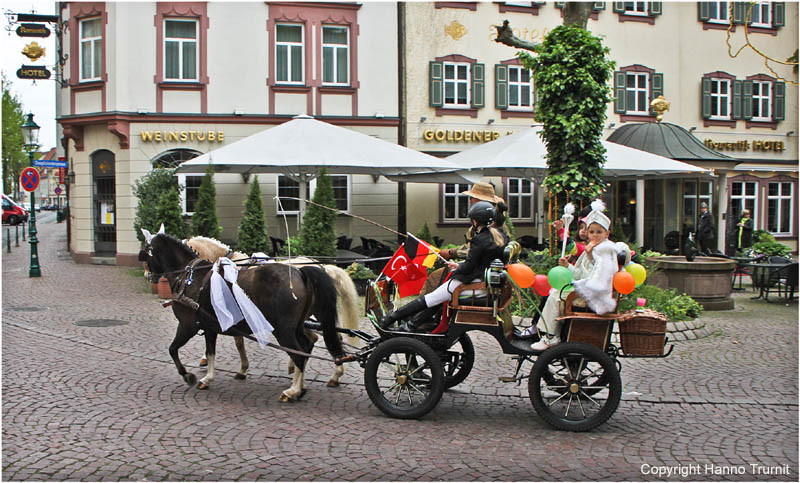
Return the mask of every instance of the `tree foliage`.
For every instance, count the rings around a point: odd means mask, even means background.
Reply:
[[[186,228],[183,220],[179,193],[176,188],[172,187],[161,193],[156,210],[156,217],[160,220],[159,227],[162,222],[165,228],[165,232],[180,239],[185,238],[186,234]]]
[[[24,122],[22,107],[17,97],[10,92],[11,84],[3,74],[2,81],[2,163],[3,167],[2,172],[4,189],[9,192],[13,189],[13,193],[16,199],[18,187],[17,181],[22,169],[29,165],[29,158],[23,151],[23,139],[21,127]]]
[[[322,168],[317,179],[317,186],[312,200],[315,204],[309,204],[303,219],[298,237],[298,252],[310,256],[319,256],[334,257],[336,253],[335,227],[337,214],[332,181],[325,168]],[[327,209],[317,205],[325,206],[332,209]]]
[[[144,243],[144,238],[141,232],[142,227],[153,233],[157,231],[161,223],[166,221],[159,218],[158,209],[162,195],[173,189],[177,191],[179,187],[173,169],[163,168],[155,168],[134,183],[133,194],[139,199],[133,225],[137,238]]]
[[[223,228],[219,225],[216,210],[216,193],[215,184],[213,178],[214,173],[213,166],[209,163],[202,181],[198,189],[198,197],[192,217],[192,229],[191,231],[193,236],[202,236],[219,239]]]
[[[257,252],[262,252],[267,253],[269,250],[269,240],[264,210],[262,203],[260,186],[258,182],[258,178],[256,175],[251,183],[250,190],[245,201],[245,208],[243,217],[238,229],[237,242],[237,250],[241,252],[249,254]]]
[[[417,238],[430,244],[433,244],[433,237],[431,232],[426,221],[415,235]]]
[[[539,98],[536,107],[535,115],[537,120],[543,123],[542,139],[547,147],[548,174],[544,181],[545,187],[553,194],[566,193],[572,200],[585,200],[600,196],[603,190],[602,167],[605,161],[605,149],[601,143],[607,105],[611,99],[608,83],[615,64],[608,57],[609,48],[603,46],[601,40],[584,29],[562,25],[551,31],[537,50],[538,54],[535,58],[526,52],[518,52],[518,56],[525,66],[533,70]]]

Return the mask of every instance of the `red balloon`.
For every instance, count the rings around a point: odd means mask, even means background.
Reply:
[[[506,269],[509,275],[520,288],[529,288],[533,283],[535,274],[529,266],[521,263],[514,264],[506,265]]]
[[[613,286],[616,291],[622,294],[628,294],[632,292],[635,288],[636,284],[634,277],[628,272],[623,270],[618,272],[614,275],[613,282]]]
[[[534,279],[533,288],[540,296],[546,296],[550,293],[551,288],[546,275],[542,274],[537,274]]]

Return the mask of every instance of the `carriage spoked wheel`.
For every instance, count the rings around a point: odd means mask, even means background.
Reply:
[[[474,366],[475,352],[474,346],[468,334],[464,332],[445,353],[442,359],[443,368],[445,380],[445,388],[448,389],[456,386],[465,380]]]
[[[618,369],[613,359],[600,349],[586,344],[570,342],[559,344],[542,353],[535,362],[529,378],[529,395],[534,409],[541,418],[556,429],[577,432],[588,431],[600,425],[609,419],[617,409],[621,396],[621,381]]]
[[[382,342],[372,353],[367,360],[364,374],[366,390],[373,403],[384,413],[391,417],[401,419],[415,419],[423,416],[435,408],[442,396],[444,389],[445,379],[440,358],[427,344],[411,338],[399,337]]]

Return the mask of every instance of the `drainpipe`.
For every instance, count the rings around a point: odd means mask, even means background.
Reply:
[[[397,2],[397,38],[398,44],[397,48],[398,62],[398,144],[402,146],[407,146],[407,129],[405,75],[405,55],[406,33],[405,29],[406,11],[406,6],[404,0]],[[406,208],[407,200],[406,182],[398,182],[397,189],[397,205],[398,209],[397,232],[404,234],[407,232]],[[398,236],[398,242],[401,243],[405,241],[405,236]]]
[[[717,236],[717,249],[722,252],[725,253],[726,225],[727,221],[728,201],[727,182],[728,172],[720,172],[717,185],[718,198],[717,209],[717,227],[718,231]]]
[[[644,245],[644,240],[645,196],[645,179],[636,179],[636,242],[640,247]]]

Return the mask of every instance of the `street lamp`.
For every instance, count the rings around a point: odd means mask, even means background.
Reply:
[[[38,256],[38,242],[35,216],[35,193],[31,190],[31,198],[29,224],[29,240],[31,248],[29,277],[40,277],[41,273]],[[24,150],[28,153],[30,164],[33,165],[34,157],[34,153],[39,146],[38,139],[40,127],[33,120],[33,113],[28,113],[25,122],[21,127],[24,141]]]

